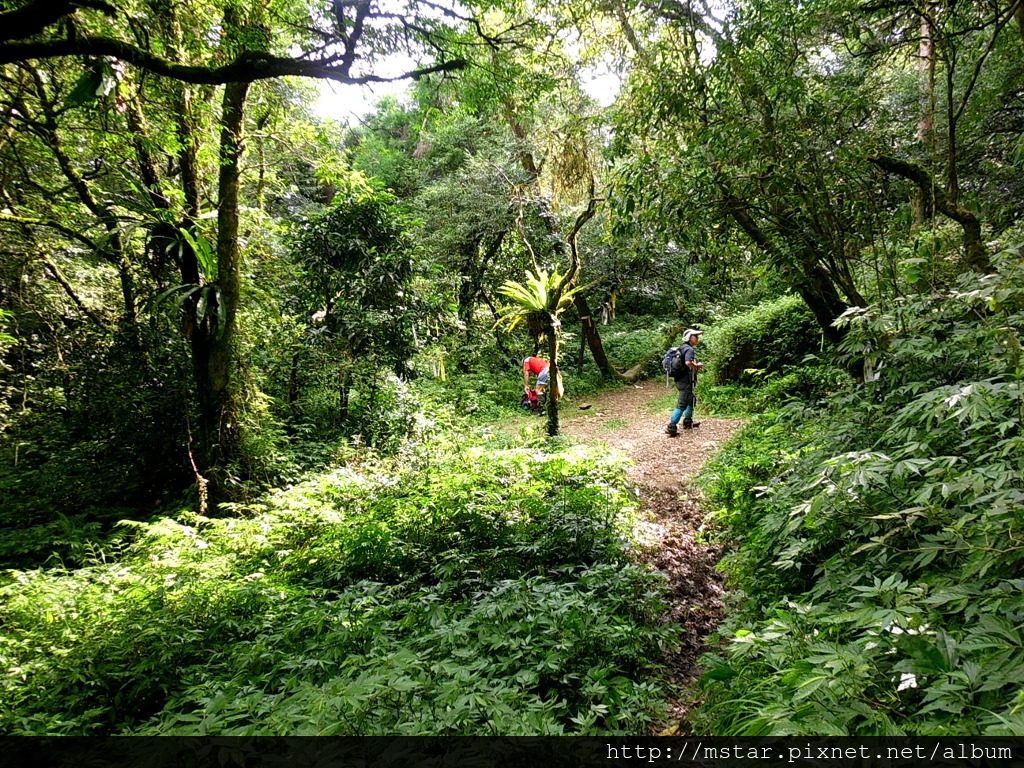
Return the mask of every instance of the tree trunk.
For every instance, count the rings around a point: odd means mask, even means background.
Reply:
[[[581,333],[576,365],[577,374],[582,375],[585,366],[588,343],[585,333]]]
[[[816,256],[806,248],[802,248],[798,258],[798,266],[794,267],[784,254],[780,252],[774,241],[764,232],[741,201],[733,195],[727,183],[720,178],[719,184],[724,196],[725,208],[741,228],[771,259],[778,269],[787,271],[794,280],[798,291],[812,313],[825,336],[832,344],[841,341],[845,333],[833,325],[833,321],[846,309],[833,282],[818,262]]]
[[[837,344],[845,337],[844,332],[833,324],[836,319],[848,309],[832,282],[813,258],[805,258],[802,264],[801,273],[798,278],[796,287],[798,292],[814,316],[826,339],[832,344]]]
[[[480,295],[489,266],[498,253],[507,233],[503,231],[493,237],[468,244],[461,270],[462,281],[458,293],[458,316],[463,326],[466,344],[471,340],[473,313],[477,297]],[[469,372],[469,359],[463,356],[458,359],[458,369],[463,372]]]
[[[185,205],[186,216],[193,219],[199,215],[200,203],[200,186],[197,153],[198,145],[193,119],[192,95],[188,86],[180,85],[174,99],[177,111],[175,129],[180,147],[177,156],[180,166]]]
[[[340,424],[344,425],[348,421],[350,413],[351,381],[351,377],[347,368],[341,372],[339,382],[339,414]]]
[[[583,335],[590,349],[592,357],[602,374],[609,378],[614,378],[618,375],[608,359],[587,301],[581,292],[577,292],[572,299],[580,317]]]
[[[117,250],[117,267],[124,309],[121,319],[121,325],[136,347],[141,347],[141,336],[139,331],[138,323],[134,277],[132,273],[132,265],[124,250],[121,238],[117,235],[115,246]]]
[[[189,344],[199,418],[198,463],[197,472],[204,473],[217,462],[218,424],[211,377],[211,338],[215,331],[211,326],[213,316],[210,310],[200,321],[199,312],[202,291],[196,291],[187,298],[182,307],[182,331]],[[197,154],[198,146],[193,120],[193,109],[188,86],[177,84],[173,99],[175,110],[175,130],[178,140],[178,147],[175,155],[180,169],[184,206],[182,217],[178,225],[182,230],[194,233],[200,210],[200,189]],[[174,236],[179,240],[178,270],[183,284],[205,287],[214,279],[214,275],[202,275],[198,258],[191,246],[177,231]]]
[[[240,454],[237,405],[233,389],[235,331],[240,292],[239,203],[240,160],[243,149],[242,140],[245,101],[249,87],[247,83],[228,83],[225,88],[221,121],[217,254],[216,296],[208,296],[207,316],[213,315],[213,322],[204,322],[197,329],[198,344],[193,343],[193,350],[201,355],[196,363],[202,420],[213,464],[221,464],[236,459]]]
[[[946,66],[947,91],[946,95],[947,109],[947,194],[952,205],[958,207],[959,195],[958,159],[957,136],[957,125],[958,117],[954,102],[954,73],[952,63]]]
[[[295,351],[292,356],[289,369],[288,399],[289,411],[292,422],[296,419],[297,415],[296,409],[300,393],[299,373],[300,351]]]
[[[617,370],[610,362],[605,351],[594,319],[584,296],[580,292],[575,294],[573,298],[574,304],[580,316],[583,337],[590,350],[592,356],[601,373],[608,378],[619,380],[628,383],[635,383],[642,373],[647,361],[643,361],[624,373]]]
[[[921,92],[920,111],[917,133],[917,140],[927,155],[931,159],[934,146],[934,127],[936,103],[935,78],[936,68],[936,53],[934,37],[930,22],[926,17],[921,19],[921,39],[919,45],[919,61],[918,66],[921,73]],[[934,215],[934,210],[929,207],[929,199],[919,188],[915,194],[913,205],[913,217],[915,226],[921,226]]]
[[[547,352],[549,364],[549,373],[548,394],[546,402],[547,430],[548,437],[556,437],[559,432],[559,414],[558,409],[560,372],[557,362],[559,351],[558,328],[556,324],[559,320],[554,320],[545,331],[547,342]]]

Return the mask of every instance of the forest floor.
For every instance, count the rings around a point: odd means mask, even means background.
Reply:
[[[715,567],[720,555],[719,548],[703,541],[702,533],[706,515],[703,497],[693,479],[711,456],[745,423],[742,419],[712,419],[696,414],[701,426],[691,431],[679,430],[678,438],[670,438],[663,432],[674,403],[675,390],[667,389],[664,382],[650,381],[636,386],[590,398],[566,408],[561,423],[561,433],[583,441],[602,443],[628,454],[634,461],[629,474],[640,490],[643,522],[641,558],[668,577],[670,605],[665,620],[681,624],[685,631],[682,645],[664,659],[671,672],[669,687],[673,699],[667,722],[659,725],[659,733],[675,734],[680,722],[693,705],[692,684],[698,676],[697,660],[705,648],[705,637],[716,629],[722,614],[722,580]]]

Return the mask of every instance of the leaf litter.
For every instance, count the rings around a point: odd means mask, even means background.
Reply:
[[[658,412],[653,404],[672,392],[654,381],[594,397],[590,408],[561,422],[561,433],[577,440],[604,444],[628,454],[634,462],[628,473],[638,489],[642,508],[639,559],[664,574],[667,580],[669,606],[662,620],[679,624],[684,630],[682,645],[665,656],[671,702],[667,720],[657,725],[655,733],[670,735],[680,733],[680,723],[696,704],[693,685],[700,673],[697,660],[706,649],[706,637],[715,631],[722,618],[724,586],[721,574],[715,569],[722,551],[702,536],[707,516],[704,499],[694,480],[709,458],[743,426],[745,420],[706,418],[697,413],[698,429],[680,430],[677,438],[670,438],[663,431],[673,404]]]

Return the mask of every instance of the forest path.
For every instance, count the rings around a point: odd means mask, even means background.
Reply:
[[[665,620],[680,623],[685,630],[681,647],[664,659],[671,671],[670,690],[673,700],[664,733],[674,733],[680,721],[694,702],[679,697],[698,676],[697,659],[705,649],[704,638],[716,628],[721,618],[722,576],[714,569],[720,555],[719,548],[697,541],[706,515],[702,495],[692,480],[711,456],[744,424],[744,420],[706,418],[697,414],[700,427],[691,431],[679,430],[678,438],[669,438],[663,431],[674,404],[675,389],[666,388],[665,381],[650,381],[618,391],[598,395],[580,404],[590,408],[565,408],[566,417],[561,423],[561,433],[582,441],[602,443],[620,450],[635,460],[628,474],[639,487],[644,515],[642,560],[666,575],[669,583],[669,608]]]

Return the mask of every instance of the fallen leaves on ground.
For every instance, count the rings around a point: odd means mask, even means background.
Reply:
[[[629,473],[639,489],[644,521],[640,535],[640,559],[664,574],[668,580],[670,605],[663,620],[680,624],[685,630],[683,645],[663,659],[671,674],[670,687],[674,695],[668,719],[654,730],[660,734],[678,734],[682,718],[697,703],[690,692],[699,672],[696,661],[706,648],[705,639],[721,621],[723,585],[721,575],[715,570],[720,554],[719,548],[706,542],[701,535],[706,517],[702,496],[692,480],[711,456],[744,424],[743,420],[703,418],[697,411],[698,429],[680,431],[675,439],[663,433],[672,408],[660,413],[652,410],[652,401],[671,393],[660,383],[652,382],[595,397],[592,409],[562,421],[562,433],[582,441],[604,443],[631,456],[635,462]]]

